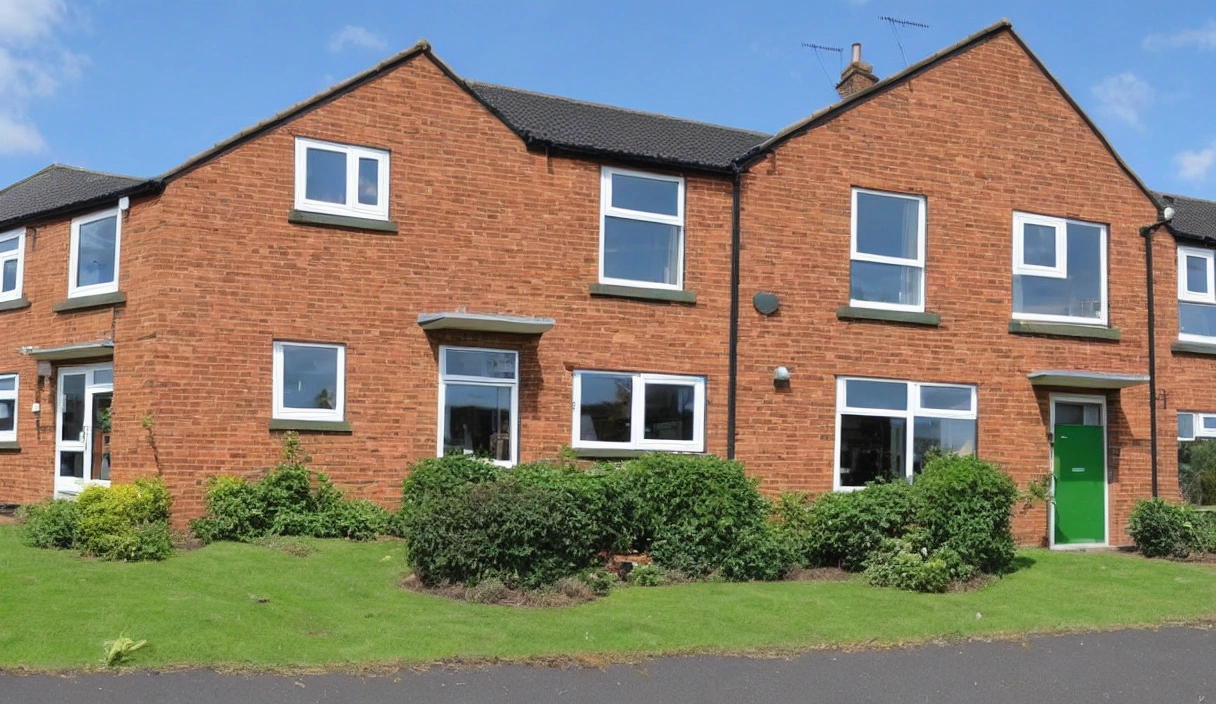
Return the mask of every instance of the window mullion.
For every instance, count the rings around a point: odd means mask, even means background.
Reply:
[[[640,446],[644,443],[645,403],[645,382],[640,375],[636,375],[632,377],[631,443],[635,446]]]

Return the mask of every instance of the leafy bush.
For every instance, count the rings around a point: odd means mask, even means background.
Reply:
[[[966,564],[958,552],[946,546],[931,552],[926,548],[918,548],[910,541],[898,539],[887,539],[869,556],[863,576],[869,584],[882,587],[892,587],[912,591],[936,593],[944,592],[953,582],[966,580],[974,576],[974,568]]]
[[[388,532],[389,513],[382,507],[374,502],[364,499],[342,501],[334,505],[327,513],[334,536],[355,540],[370,540]]]
[[[1159,499],[1137,501],[1130,517],[1129,531],[1136,547],[1147,557],[1171,557],[1181,559],[1188,557],[1192,552],[1210,549],[1213,541],[1212,519],[1199,513],[1189,506],[1171,504]]]
[[[626,582],[632,586],[651,587],[664,585],[667,577],[667,571],[662,568],[655,565],[641,565],[630,570],[626,578]]]
[[[1180,443],[1179,460],[1179,485],[1184,500],[1195,505],[1216,505],[1216,440],[1198,440],[1193,442]]]
[[[260,493],[257,486],[239,477],[218,476],[207,478],[205,497],[207,513],[204,517],[190,521],[190,527],[197,537],[205,543],[221,540],[250,541],[267,533],[268,526]]]
[[[765,523],[744,532],[738,536],[733,551],[722,560],[721,567],[723,577],[730,581],[775,581],[783,579],[798,562],[785,535],[770,524]]]
[[[933,549],[949,548],[957,552],[965,563],[986,573],[999,574],[1007,571],[1012,565],[1015,549],[1012,533],[1012,509],[1020,494],[1015,482],[995,465],[973,456],[940,454],[927,457],[923,472],[913,483],[913,502],[915,506],[915,522],[926,535],[928,544]]]
[[[76,544],[82,553],[103,559],[118,560],[163,560],[173,552],[168,524],[172,500],[161,479],[150,479],[138,479],[132,484],[114,484],[108,487],[92,486],[85,489],[77,499],[79,515]]]
[[[70,549],[75,545],[79,520],[78,504],[74,501],[61,499],[49,499],[40,503],[22,507],[18,513],[18,519],[23,523],[22,540],[26,545],[37,548]]]
[[[618,580],[615,574],[607,570],[602,569],[594,569],[583,572],[578,577],[592,592],[595,596],[604,596],[608,594],[613,586]]]
[[[912,486],[903,481],[870,484],[862,491],[824,494],[807,506],[802,514],[798,514],[794,505],[788,503],[782,513],[787,532],[795,534],[790,543],[800,552],[796,558],[803,566],[830,566],[852,571],[861,571],[870,555],[887,539],[900,537],[906,532],[915,514]]]

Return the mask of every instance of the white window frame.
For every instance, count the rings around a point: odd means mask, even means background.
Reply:
[[[118,292],[119,286],[122,230],[124,209],[119,206],[75,218],[71,221],[68,296],[70,298]],[[114,278],[112,282],[82,286],[78,286],[79,239],[81,226],[104,219],[114,217],[116,221],[115,229]]]
[[[20,389],[20,384],[19,375],[14,373],[0,374],[0,378],[12,378],[14,382],[14,388],[11,390],[0,390],[0,401],[5,401],[9,400],[13,401],[14,407],[13,411],[14,415],[14,428],[10,431],[0,431],[0,442],[17,442],[17,435],[18,417],[20,413],[19,393]]]
[[[439,371],[437,429],[437,457],[444,457],[444,432],[446,397],[446,386],[450,383],[511,389],[511,416],[510,441],[511,455],[509,460],[486,460],[498,466],[511,467],[518,463],[520,428],[518,405],[520,371],[518,350],[460,346],[439,346]],[[448,351],[460,351],[511,354],[514,360],[514,379],[508,379],[452,374],[448,374],[446,360]]]
[[[1097,327],[1107,327],[1109,318],[1108,262],[1108,227],[1104,224],[1067,218],[1051,217],[1015,211],[1013,215],[1013,274],[1043,278],[1067,278],[1067,225],[1071,223],[1099,229],[1100,280],[1099,284],[1101,311],[1100,317],[1092,318],[1046,314],[1023,313],[1011,310],[1012,319],[1017,320],[1064,323]],[[1056,270],[1061,267],[1044,267],[1025,265],[1023,261],[1021,223],[1050,224],[1057,227],[1057,265],[1063,264],[1062,274]]]
[[[930,382],[917,382],[895,379],[850,376],[837,377],[833,491],[846,492],[861,490],[866,487],[848,486],[842,484],[840,455],[842,420],[842,415],[854,415],[889,418],[902,418],[906,420],[905,446],[905,480],[913,480],[913,464],[915,433],[915,419],[920,418],[959,419],[976,421],[976,441],[978,446],[978,386],[965,384]],[[846,388],[848,381],[868,381],[904,384],[907,390],[908,401],[906,410],[895,410],[848,406]],[[967,411],[922,408],[920,391],[924,387],[941,387],[966,389],[971,392],[971,409]]]
[[[25,227],[5,232],[0,232],[0,242],[6,242],[15,238],[17,242],[17,247],[14,251],[0,253],[0,275],[2,277],[3,265],[9,261],[16,261],[16,277],[14,290],[8,292],[0,291],[0,301],[16,300],[21,298],[23,293],[24,246],[25,242]]]
[[[927,202],[924,196],[853,187],[851,195],[851,221],[850,260],[897,265],[915,268],[921,272],[920,299],[919,304],[897,304],[859,300],[850,298],[850,306],[876,309],[921,312],[925,311],[926,287],[926,242]],[[917,259],[910,259],[865,253],[858,250],[858,194],[865,194],[909,200],[918,203]],[[850,272],[850,292],[852,287],[852,276]]]
[[[295,206],[297,210],[326,214],[384,220],[389,218],[390,183],[390,151],[343,144],[302,137],[295,137]],[[307,151],[311,148],[343,153],[346,157],[346,204],[339,204],[308,199],[306,195],[307,175]],[[378,165],[378,203],[374,206],[361,204],[358,199],[358,171],[360,158],[375,159]]]
[[[669,290],[683,290],[686,242],[685,233],[685,179],[681,177],[609,167],[601,167],[601,201],[598,274],[599,283],[625,286]],[[609,216],[676,226],[678,230],[679,252],[675,284],[671,284],[607,277],[604,272],[606,221]],[[672,216],[612,207],[612,175],[621,175],[654,180],[678,183],[677,216]]]
[[[273,418],[277,420],[286,420],[340,422],[344,421],[345,383],[345,344],[311,343],[291,341],[273,341]],[[283,353],[286,346],[297,347],[311,347],[337,350],[335,405],[335,409],[307,409],[289,408],[284,406],[284,364]]]
[[[612,449],[696,453],[705,452],[706,389],[704,377],[615,371],[576,370],[573,375],[572,416],[572,438],[571,447],[582,449]],[[581,439],[581,381],[584,376],[628,376],[632,378],[631,399],[631,439],[627,442],[590,441]],[[693,437],[692,441],[652,440],[645,439],[645,389],[648,384],[687,386],[694,388],[694,406]]]

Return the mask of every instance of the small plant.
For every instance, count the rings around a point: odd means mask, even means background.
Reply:
[[[944,592],[953,583],[967,580],[974,576],[976,570],[964,563],[957,551],[947,547],[931,551],[926,547],[917,548],[911,541],[899,539],[887,539],[870,557],[863,575],[866,581],[873,586],[890,587],[911,591],[934,593]]]
[[[98,429],[105,433],[110,433],[112,430],[112,408],[107,406],[98,410],[96,414]]]
[[[1025,490],[1020,493],[1019,499],[1022,503],[1022,510],[1028,510],[1038,505],[1045,505],[1050,506],[1054,500],[1054,496],[1052,488],[1053,478],[1051,474],[1045,474],[1039,477],[1029,480]]]
[[[107,666],[116,666],[123,663],[132,653],[142,648],[147,644],[146,640],[135,641],[124,634],[120,634],[116,639],[104,642],[105,654],[105,661]]]
[[[466,587],[465,592],[465,599],[471,603],[491,604],[501,601],[506,595],[507,589],[504,583],[500,580],[496,578],[490,578],[472,586]]]
[[[666,582],[667,572],[663,568],[653,565],[642,565],[632,569],[628,574],[625,581],[631,586],[650,587],[661,586]]]
[[[590,588],[593,594],[597,596],[606,596],[611,590],[612,586],[618,582],[617,576],[613,573],[605,569],[596,569],[585,571],[577,577]]]
[[[23,523],[22,534],[22,541],[30,547],[50,549],[71,549],[75,546],[79,521],[79,508],[76,502],[64,499],[49,499],[40,503],[24,506],[19,511],[16,518]]]

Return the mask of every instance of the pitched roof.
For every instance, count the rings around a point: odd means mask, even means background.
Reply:
[[[1177,236],[1216,243],[1216,201],[1206,200],[1172,194],[1158,193],[1159,198],[1163,203],[1174,206],[1175,216],[1168,228]]]
[[[472,92],[492,108],[529,146],[554,148],[584,154],[711,170],[728,171],[736,157],[769,138],[764,133],[577,100],[475,81],[465,81]]]
[[[0,191],[0,230],[35,218],[63,214],[148,190],[153,187],[150,180],[101,172],[60,164],[54,164]]]

